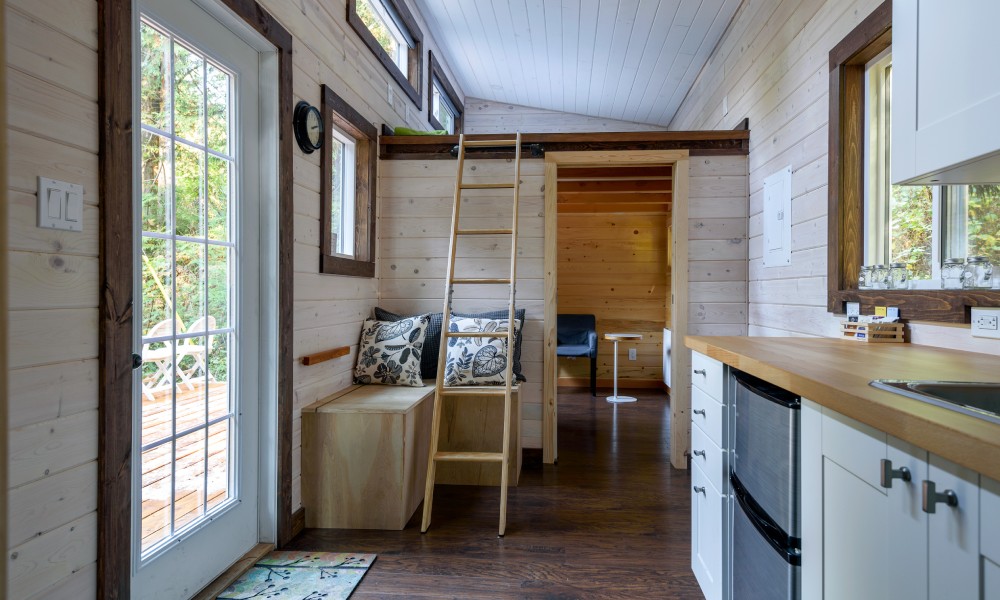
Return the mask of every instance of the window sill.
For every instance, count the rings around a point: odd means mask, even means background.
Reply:
[[[1000,307],[1000,290],[944,290],[940,289],[882,290],[866,290],[848,289],[846,290],[831,290],[828,295],[828,310],[835,314],[845,314],[844,302],[860,302],[862,314],[873,314],[876,306],[899,306],[901,318],[908,321],[924,321],[965,324],[970,322],[970,307]]]

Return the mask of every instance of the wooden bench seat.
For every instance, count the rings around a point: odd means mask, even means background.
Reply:
[[[353,385],[304,408],[302,415],[302,494],[307,527],[366,529],[403,529],[423,498],[431,427],[434,391],[433,385],[422,387],[371,385]]]
[[[423,499],[435,389],[433,380],[424,380],[425,387],[374,385],[352,385],[302,409],[302,498],[307,528],[403,529]],[[500,451],[502,438],[503,398],[476,395],[476,388],[470,388],[470,395],[445,397],[439,444],[439,450]],[[496,463],[439,463],[436,484],[496,485],[500,484],[500,465]],[[512,458],[509,471],[509,485],[516,487],[521,467],[519,394],[515,393],[511,434]]]

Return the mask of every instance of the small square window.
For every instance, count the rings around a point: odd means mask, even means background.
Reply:
[[[421,75],[422,35],[413,17],[402,0],[347,0],[347,18],[349,23],[365,44],[382,64],[411,100],[421,109],[422,100],[419,90]]]
[[[320,272],[327,274],[373,277],[375,268],[375,194],[377,129],[324,84],[322,110],[328,125],[322,153],[323,181],[321,188],[321,233]]]
[[[459,100],[458,96],[432,52],[429,52],[429,75],[428,94],[429,100],[428,121],[434,129],[447,131],[448,134],[457,134],[462,132],[462,119],[464,108]]]

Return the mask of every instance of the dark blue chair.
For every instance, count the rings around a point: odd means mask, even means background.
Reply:
[[[595,316],[590,314],[558,314],[557,319],[557,356],[564,357],[590,357],[590,384],[592,396],[596,396],[597,337]]]

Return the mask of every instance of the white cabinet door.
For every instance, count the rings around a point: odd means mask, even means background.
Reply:
[[[957,506],[949,506],[943,503],[936,504],[933,513],[927,515],[928,529],[928,555],[929,599],[946,598],[950,600],[979,600],[980,559],[979,538],[979,477],[977,473],[931,454],[928,469],[928,481],[933,483],[937,493],[942,494],[951,489],[958,501]]]
[[[889,550],[886,525],[888,506],[887,498],[881,489],[876,488],[832,460],[824,459],[823,470],[823,505],[824,517],[823,540],[824,547],[823,594],[826,599],[884,599],[890,597],[884,563]]]
[[[928,600],[927,547],[927,516],[921,509],[921,495],[922,481],[927,478],[927,452],[906,442],[890,437],[888,441],[887,458],[889,465],[898,475],[890,479],[890,487],[886,488],[889,505],[887,525],[889,550],[886,561],[887,570],[886,575],[889,582],[889,598],[904,600]],[[908,474],[909,481],[904,480],[901,472],[904,468]]]
[[[712,485],[708,478],[697,464],[693,464],[691,469],[692,483],[692,511],[691,520],[692,542],[692,569],[707,600],[723,600],[724,568],[723,554],[724,543],[723,532],[728,530],[726,510],[727,505],[723,497]]]
[[[995,183],[1000,156],[985,157],[1000,150],[1000,62],[996,60],[996,25],[1000,20],[1000,3],[995,0],[964,0],[957,2],[938,0],[895,0],[893,7],[893,105],[891,178],[894,183]]]
[[[1000,565],[984,557],[983,592],[982,598],[989,600],[1000,598]]]

